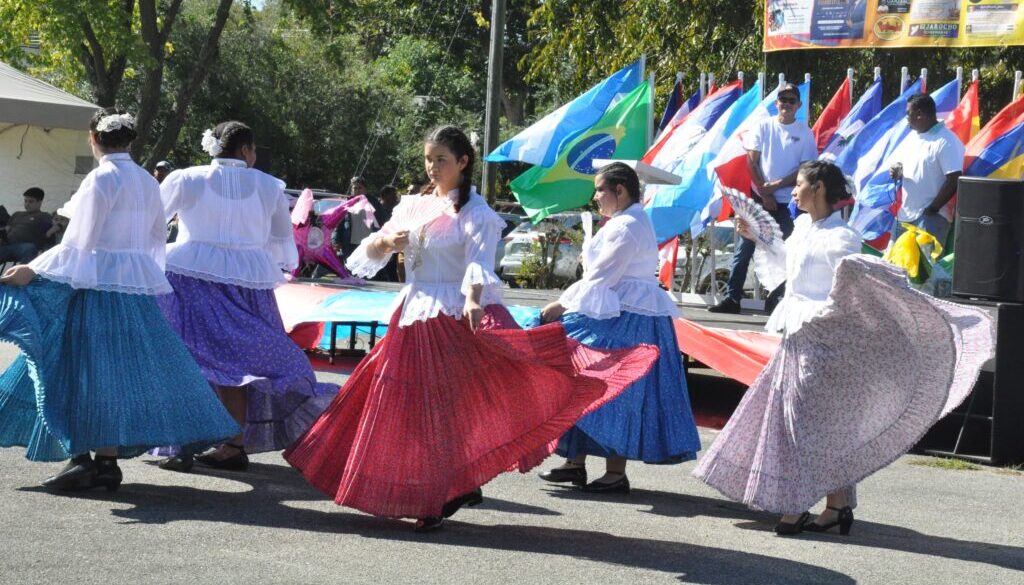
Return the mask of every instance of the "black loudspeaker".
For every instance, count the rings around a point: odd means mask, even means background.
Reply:
[[[1024,303],[1024,181],[961,177],[959,181],[955,230],[955,259],[952,283],[953,295]]]
[[[972,300],[964,303],[984,310],[994,318],[996,326],[996,357],[984,365],[971,394],[963,403],[934,425],[917,445],[916,451],[932,455],[957,458],[993,465],[1010,465],[1024,463],[1024,392],[1020,382],[1024,377],[1024,336],[1020,335],[1024,327],[1024,304]]]
[[[268,174],[271,173],[272,159],[272,151],[270,147],[262,146],[256,146],[257,159],[253,167]]]

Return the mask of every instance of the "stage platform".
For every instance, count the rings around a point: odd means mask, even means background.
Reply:
[[[386,332],[386,327],[402,284],[369,281],[364,283],[341,283],[323,280],[299,279],[275,290],[285,326],[297,344],[305,348],[327,350],[333,362],[335,354],[358,354],[371,348]],[[746,312],[736,315],[712,314],[703,307],[680,305],[682,317],[675,322],[681,350],[688,357],[746,385],[753,381],[770,358],[780,340],[778,336],[765,333],[763,328],[768,316],[760,312]],[[518,323],[524,327],[534,323],[541,307],[558,298],[560,290],[506,288],[503,293],[506,304]]]

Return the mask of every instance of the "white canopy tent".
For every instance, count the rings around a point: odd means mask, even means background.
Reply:
[[[94,164],[88,142],[88,130],[89,120],[98,107],[28,75],[0,61],[0,203],[11,213],[23,209],[22,194],[28,187],[40,187],[45,191],[44,210],[53,211],[67,201]]]

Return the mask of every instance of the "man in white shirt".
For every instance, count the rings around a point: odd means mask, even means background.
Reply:
[[[936,118],[936,105],[928,94],[919,94],[911,97],[907,104],[907,122],[913,131],[904,140],[890,158],[890,175],[894,180],[902,179],[902,202],[892,234],[892,242],[905,231],[899,222],[909,223],[931,234],[944,246],[953,216],[949,203],[956,191],[958,179],[962,173],[965,149],[958,137]]]
[[[785,84],[778,90],[776,102],[779,116],[764,121],[753,128],[744,138],[744,147],[747,151],[754,198],[759,198],[765,208],[779,224],[785,239],[793,230],[793,221],[788,208],[800,163],[818,158],[815,138],[806,123],[795,118],[801,104],[798,87],[793,84]],[[732,270],[727,283],[727,297],[708,311],[716,313],[739,313],[749,264],[755,249],[755,242],[742,238],[733,257]],[[769,310],[773,299],[777,301],[781,288],[778,292],[773,291],[766,306]]]

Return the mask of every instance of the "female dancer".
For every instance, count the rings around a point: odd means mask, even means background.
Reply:
[[[855,483],[906,453],[938,418],[959,404],[971,390],[981,365],[991,356],[994,348],[990,318],[980,311],[942,301],[910,289],[900,269],[859,253],[860,235],[845,224],[832,205],[850,195],[844,177],[836,165],[817,161],[801,164],[794,193],[798,207],[806,212],[796,220],[793,234],[781,248],[765,250],[765,262],[784,265],[787,284],[785,296],[772,315],[768,326],[784,331],[783,342],[767,366],[747,392],[731,418],[693,473],[728,497],[756,508],[784,514],[774,530],[782,536],[805,530],[819,532],[838,526],[841,535],[849,533],[856,504]],[[808,507],[827,496],[825,511],[809,524]],[[743,236],[753,239],[748,225],[740,228]]]
[[[196,363],[161,314],[154,297],[171,291],[163,270],[166,224],[157,181],[133,162],[126,150],[136,135],[132,116],[102,109],[91,120],[90,145],[100,165],[89,174],[61,213],[71,218],[63,241],[28,264],[10,269],[0,281],[21,288],[3,288],[0,297],[0,337],[18,345],[24,353],[0,378],[0,445],[26,445],[28,459],[50,461],[73,458],[64,470],[42,483],[46,487],[63,490],[80,490],[100,486],[116,491],[123,477],[115,459],[136,456],[154,446],[169,444],[204,446],[237,433],[238,427],[210,391]]]
[[[595,178],[595,199],[603,216],[610,218],[598,233],[583,244],[584,278],[568,288],[557,301],[546,306],[541,313],[542,322],[561,320],[569,336],[592,348],[622,348],[644,343],[659,346],[660,358],[652,371],[604,407],[582,418],[559,442],[558,453],[568,458],[565,464],[540,475],[549,482],[570,482],[582,486],[583,491],[628,493],[630,486],[624,470],[629,459],[659,464],[678,463],[693,459],[701,446],[689,402],[683,366],[672,320],[679,312],[669,294],[659,288],[656,278],[658,255],[653,226],[639,203],[640,187],[636,171],[621,162],[603,167]],[[588,485],[585,464],[586,455],[606,457],[606,474]]]
[[[404,198],[382,229],[365,239],[349,259],[348,266],[358,276],[369,277],[384,267],[393,253],[405,249],[408,280],[385,337],[354,372],[333,403],[311,428],[284,456],[315,487],[332,496],[337,503],[381,516],[418,518],[417,532],[436,529],[461,506],[481,503],[480,486],[505,470],[527,471],[550,453],[552,442],[591,406],[615,395],[646,371],[658,351],[650,346],[616,352],[591,352],[569,341],[559,326],[520,331],[501,302],[500,280],[492,271],[502,222],[470,185],[475,153],[465,133],[448,125],[429,134],[424,147],[425,166],[434,186],[423,195]]]
[[[229,120],[204,133],[203,147],[213,158],[211,164],[171,172],[160,187],[167,217],[179,216],[179,238],[167,250],[167,276],[174,293],[159,298],[160,307],[183,340],[229,411],[244,431],[197,460],[214,468],[244,471],[248,465],[247,450],[252,453],[283,449],[301,435],[332,399],[336,386],[318,386],[307,357],[286,334],[272,289],[285,281],[282,271],[296,267],[298,258],[283,182],[252,167],[256,159],[254,131],[241,122]],[[187,472],[192,466],[192,455],[187,451],[161,462],[162,468]]]

